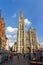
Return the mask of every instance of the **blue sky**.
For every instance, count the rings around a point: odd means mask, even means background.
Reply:
[[[18,17],[20,13],[20,10],[22,10],[24,17],[25,22],[26,21],[28,21],[27,23],[28,23],[28,25],[26,24],[26,29],[27,31],[30,25],[34,28],[36,29],[38,37],[38,39],[40,43],[43,42],[43,0],[0,0],[0,8],[2,11],[2,17],[4,17],[4,19],[6,26],[7,34],[6,32],[7,37],[10,37],[9,43],[11,41],[11,43],[14,39],[15,42],[14,38],[16,37],[16,33],[18,32],[15,33],[16,30],[17,32],[17,30],[18,24]],[[11,38],[12,40],[11,35],[14,36],[14,37],[12,41],[11,40]],[[10,28],[11,31],[9,31]],[[28,22],[31,22],[29,23]],[[13,33],[12,34],[12,32],[13,32]]]

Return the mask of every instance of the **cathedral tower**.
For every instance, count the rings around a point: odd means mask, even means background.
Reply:
[[[23,53],[24,51],[24,18],[21,10],[20,13],[20,14],[18,22],[18,26],[17,39],[17,52],[19,53]]]

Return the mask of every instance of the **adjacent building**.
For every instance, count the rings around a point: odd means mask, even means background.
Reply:
[[[1,9],[0,12],[0,48],[5,48],[6,46],[7,36],[6,38],[5,31],[5,27],[4,18],[1,17]]]

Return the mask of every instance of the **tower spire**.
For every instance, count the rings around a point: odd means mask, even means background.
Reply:
[[[0,10],[0,19],[1,17],[1,8]]]
[[[20,17],[23,17],[22,10],[20,10]]]
[[[20,10],[20,15],[22,15],[22,10]]]
[[[24,18],[21,10],[20,12],[19,19],[18,23],[19,22],[18,27],[18,31],[17,34],[18,32],[17,37],[17,52],[20,53],[24,53]]]

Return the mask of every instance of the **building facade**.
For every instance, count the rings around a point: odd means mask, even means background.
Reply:
[[[34,55],[35,50],[38,49],[38,43],[37,39],[36,30],[31,27],[30,27],[28,32],[29,36],[29,42],[30,46],[29,44],[30,48],[31,57],[35,56]]]
[[[28,33],[24,32],[24,53],[29,53],[29,47],[30,49],[29,44],[29,37]]]
[[[5,34],[5,27],[4,18],[1,17],[1,11],[0,13],[0,48],[5,48],[6,44],[7,38]]]
[[[18,22],[18,26],[17,39],[17,52],[20,53],[30,53],[28,52],[34,53],[35,49],[39,48],[38,47],[38,43],[37,39],[36,30],[31,27],[30,27],[28,32],[27,33],[23,32],[25,31],[24,28],[24,18],[22,12],[20,12],[20,14]]]

